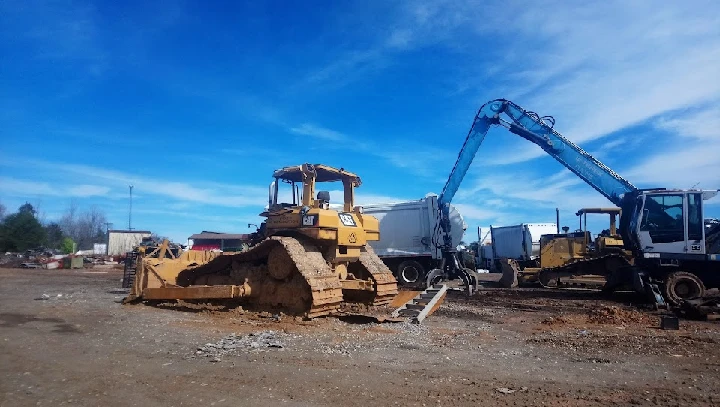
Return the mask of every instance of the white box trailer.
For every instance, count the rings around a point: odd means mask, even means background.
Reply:
[[[440,250],[436,246],[439,236],[439,217],[437,196],[430,195],[422,199],[411,201],[392,203],[363,205],[363,212],[376,217],[379,221],[380,227],[380,240],[369,242],[376,253],[393,272],[401,283],[410,283],[423,279],[428,271],[435,268],[442,256]],[[450,204],[450,211],[451,233],[453,246],[457,246],[462,239],[467,226],[458,210]]]
[[[500,227],[491,227],[491,248],[492,260],[505,258],[523,261],[534,260],[539,257],[540,249],[540,236],[548,234],[557,234],[557,225],[554,223],[522,223],[524,224]]]

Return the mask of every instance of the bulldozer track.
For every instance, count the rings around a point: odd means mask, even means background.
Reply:
[[[372,248],[368,245],[361,250],[359,261],[369,274],[375,284],[375,294],[371,305],[384,305],[389,304],[398,293],[397,286],[397,281],[390,270],[374,252]]]
[[[543,287],[548,288],[557,288],[557,278],[587,275],[600,275],[607,276],[619,268],[630,266],[630,262],[622,255],[612,253],[602,256],[589,259],[580,259],[572,263],[552,268],[547,268],[540,271],[538,275],[538,280]],[[611,268],[611,265],[616,266]]]
[[[243,278],[251,280],[252,292],[248,299],[251,304],[285,307],[292,303],[290,311],[303,311],[304,316],[312,318],[336,313],[343,301],[343,296],[340,282],[324,258],[321,251],[314,244],[292,237],[273,236],[244,252],[221,256],[204,265],[181,272],[178,278],[178,284],[182,286],[194,285],[205,276],[205,285],[214,277],[230,279],[234,271],[242,270],[233,278]],[[274,280],[267,269],[268,257],[273,249],[281,246],[294,263],[295,269],[294,273],[283,281]],[[297,283],[296,277],[302,277],[304,284]],[[304,310],[296,309],[301,302]],[[245,271],[249,266],[251,271]],[[238,284],[243,281],[233,281]]]

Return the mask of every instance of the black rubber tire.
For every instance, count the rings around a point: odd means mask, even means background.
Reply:
[[[412,260],[408,260],[401,263],[400,264],[397,269],[397,280],[402,284],[411,284],[416,283],[424,279],[426,272],[423,266],[419,262]]]
[[[687,272],[673,272],[668,275],[663,284],[663,294],[668,302],[674,305],[680,305],[686,300],[703,297],[705,294],[705,287],[702,281],[695,274]]]

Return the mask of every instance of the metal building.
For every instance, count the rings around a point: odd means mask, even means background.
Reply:
[[[107,254],[112,256],[117,255],[122,255],[130,251],[141,242],[143,238],[148,238],[152,235],[150,231],[132,230],[108,230],[108,237]]]

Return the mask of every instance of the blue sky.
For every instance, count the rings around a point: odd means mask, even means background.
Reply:
[[[152,2],[32,1],[0,1],[0,200],[10,211],[27,201],[39,206],[44,220],[58,219],[73,200],[81,207],[102,207],[116,228],[127,228],[128,184],[134,184],[133,228],[148,229],[180,241],[201,230],[245,232],[249,223],[259,223],[273,169],[312,161],[346,168],[364,178],[358,193],[359,204],[420,198],[441,191],[478,108],[490,99],[507,98],[532,111],[556,117],[556,129],[640,187],[720,188],[720,4],[716,1],[615,1],[593,2],[537,1],[277,1],[198,2],[175,0]],[[560,207],[563,223],[575,228],[577,208],[610,205],[608,201],[530,143],[501,129],[494,129],[483,144],[455,200],[470,227],[470,241],[478,226],[554,221],[554,207]],[[720,216],[720,199],[714,199],[708,215]],[[606,226],[604,217],[589,223],[595,231]]]

